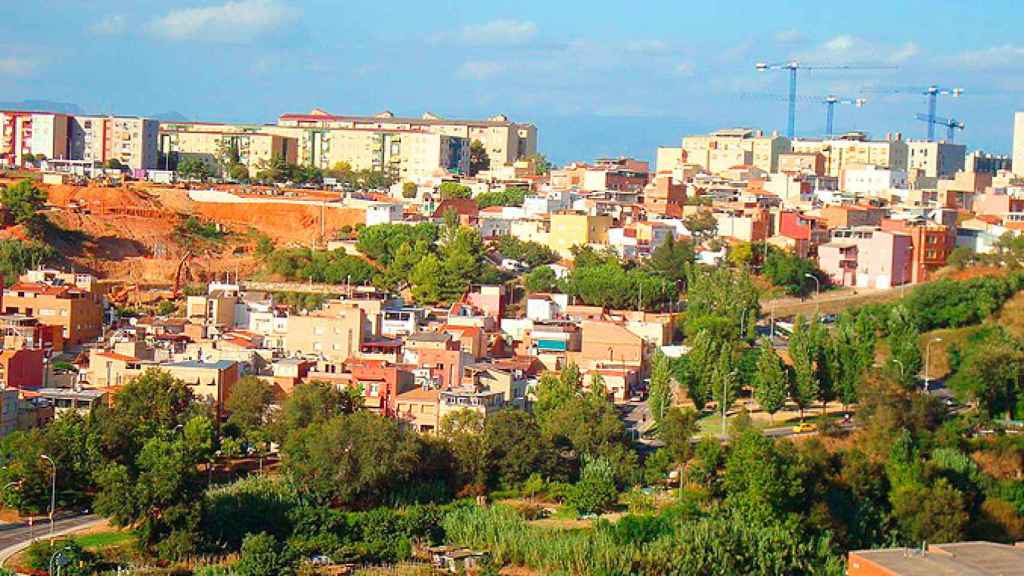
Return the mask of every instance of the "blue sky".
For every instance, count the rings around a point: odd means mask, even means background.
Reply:
[[[74,103],[91,112],[150,114],[176,111],[191,119],[268,122],[284,112],[301,112],[318,106],[337,113],[371,114],[384,109],[417,116],[426,110],[449,117],[473,117],[502,113],[539,124],[541,149],[560,162],[603,154],[631,154],[650,158],[657,145],[676,145],[683,133],[737,125],[785,130],[785,108],[786,74],[756,72],[753,64],[797,58],[810,64],[879,63],[898,68],[872,71],[809,71],[800,74],[800,94],[858,96],[863,88],[939,84],[965,88],[964,97],[939,101],[939,114],[965,121],[968,129],[957,140],[995,152],[1009,152],[1012,111],[1024,109],[1024,42],[1019,5],[1009,0],[964,1],[758,2],[600,2],[548,1],[486,2],[375,0],[192,0],[188,1],[36,0],[6,3],[0,25],[0,101],[39,99]],[[891,130],[921,138],[925,127],[913,115],[926,110],[924,96],[871,94],[865,107],[839,106],[836,113],[836,130],[863,129],[880,136]],[[797,119],[797,134],[818,136],[825,128],[824,106],[801,101]]]

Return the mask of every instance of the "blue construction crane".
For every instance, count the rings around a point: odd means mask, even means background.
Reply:
[[[758,71],[785,70],[789,72],[788,116],[787,135],[792,141],[795,135],[795,123],[797,92],[797,70],[861,70],[892,69],[896,66],[851,64],[833,65],[814,65],[802,64],[795,60],[782,63],[758,63],[754,66]]]
[[[928,122],[933,125],[943,126],[947,128],[947,140],[950,142],[954,142],[955,130],[965,130],[965,123],[961,121],[935,116],[930,117],[924,114],[917,114],[916,116],[918,120]]]
[[[866,89],[864,92],[890,94],[921,94],[927,96],[928,100],[928,110],[926,115],[916,115],[920,118],[924,116],[923,120],[927,123],[927,141],[933,141],[935,128],[936,124],[938,124],[936,115],[937,99],[939,95],[949,95],[955,98],[960,97],[963,92],[963,88],[946,88],[934,84],[926,87],[881,88]]]
[[[826,106],[826,133],[828,138],[831,138],[833,134],[834,108],[836,104],[852,104],[859,108],[863,106],[867,101],[865,98],[844,98],[833,95],[827,95],[823,101]]]

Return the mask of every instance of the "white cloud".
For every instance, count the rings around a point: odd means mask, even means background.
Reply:
[[[277,0],[236,0],[213,6],[175,10],[151,22],[149,28],[152,33],[173,40],[201,39],[218,42],[232,42],[245,40],[280,27],[297,19],[300,11]]]
[[[37,62],[33,60],[14,56],[8,56],[4,57],[0,57],[0,74],[6,74],[16,76],[22,76],[27,75],[33,72],[37,66]]]
[[[675,74],[682,76],[692,76],[695,71],[695,65],[691,62],[682,62],[677,64],[674,68]]]
[[[442,32],[434,34],[430,40],[432,44],[455,43],[476,46],[491,46],[514,45],[526,43],[537,35],[538,29],[534,22],[505,19],[499,19],[484,23],[465,26],[455,33],[449,32]]]
[[[457,75],[462,78],[477,80],[484,80],[502,72],[506,69],[506,65],[502,63],[493,61],[467,61],[462,64],[457,71]]]
[[[799,42],[804,39],[804,35],[797,29],[787,29],[785,30],[781,30],[775,33],[774,38],[776,42],[783,44],[789,44]]]
[[[803,55],[800,59],[804,60],[834,64],[848,63],[853,64],[864,63],[899,64],[907,61],[918,55],[920,49],[914,42],[908,42],[896,45],[873,41],[847,34],[843,34],[831,38],[810,52]]]
[[[125,31],[127,27],[127,20],[125,16],[120,14],[110,14],[89,26],[90,32],[96,35],[116,35]]]
[[[1024,65],[1024,47],[1012,44],[1005,44],[984,49],[965,51],[955,57],[955,63],[959,64],[968,68],[979,69],[989,69],[1015,67]]]

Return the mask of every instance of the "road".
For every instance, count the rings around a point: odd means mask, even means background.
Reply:
[[[34,538],[46,538],[49,534],[49,520],[35,521],[31,530],[25,522],[0,524],[0,565],[11,556],[27,546]],[[96,515],[88,514],[55,519],[54,528],[55,535],[60,535],[86,528],[104,521],[102,517]]]

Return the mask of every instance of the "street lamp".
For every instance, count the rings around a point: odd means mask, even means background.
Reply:
[[[737,374],[738,370],[732,370],[723,380],[723,393],[721,399],[721,409],[722,413],[721,430],[722,439],[725,439],[726,435],[726,428],[727,398],[727,387],[731,379]]]
[[[815,281],[816,285],[815,300],[816,298],[816,316],[818,312],[819,302],[817,302],[818,298],[820,295],[820,281],[818,277],[814,275],[809,273],[805,273],[804,276],[812,279]]]
[[[53,460],[47,455],[41,453],[40,458],[47,461],[53,467],[51,493],[51,498],[49,514],[50,530],[50,538],[52,543],[54,536],[54,522],[55,500],[55,493],[57,468]]]
[[[924,390],[927,393],[929,390],[930,376],[929,378],[930,362],[930,353],[931,345],[937,342],[942,342],[943,340],[940,336],[929,341],[926,347],[926,363],[925,367]]]
[[[892,359],[895,363],[899,365],[900,371],[900,379],[901,385],[904,378],[904,375],[905,367],[902,361],[897,358],[892,358]]]
[[[69,559],[65,557],[64,552],[72,550],[70,546],[66,546],[56,552],[52,555],[48,565],[48,574],[54,574],[54,567],[56,564],[56,576],[59,576],[61,568],[70,563]]]

